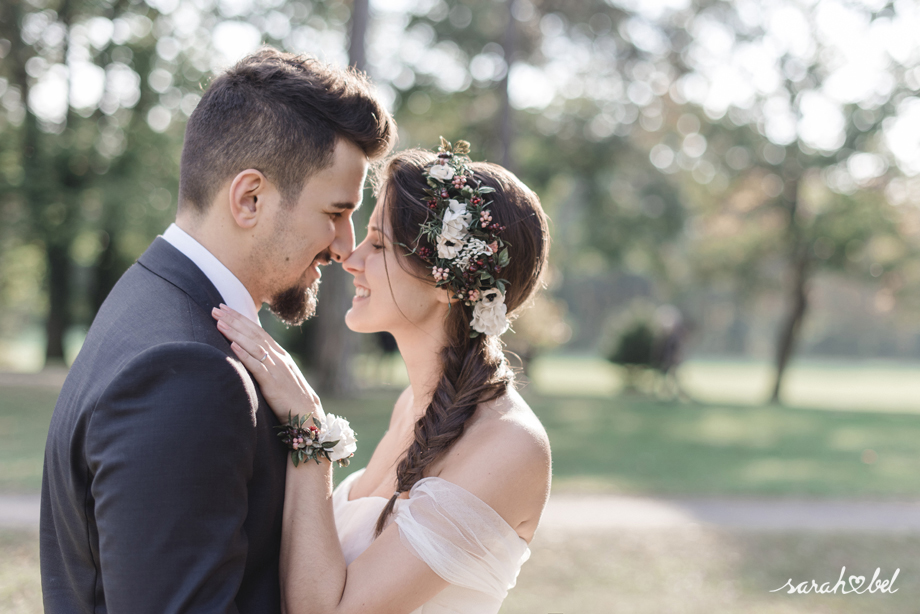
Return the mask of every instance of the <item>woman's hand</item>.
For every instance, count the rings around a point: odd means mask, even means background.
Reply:
[[[286,423],[289,413],[294,415],[311,413],[320,420],[325,420],[325,415],[319,398],[302,374],[292,357],[259,326],[222,303],[219,308],[212,309],[212,315],[217,321],[217,328],[231,343],[231,347],[243,364],[256,379],[266,400],[280,421]]]

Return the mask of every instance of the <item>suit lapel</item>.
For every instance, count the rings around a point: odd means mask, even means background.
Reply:
[[[208,314],[221,303],[225,301],[208,277],[187,257],[162,237],[157,237],[146,251],[137,261],[140,265],[182,290]]]

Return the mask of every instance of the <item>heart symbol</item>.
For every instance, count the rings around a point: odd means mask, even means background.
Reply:
[[[851,575],[848,579],[851,589],[854,589],[850,592],[857,592],[862,586],[865,582],[865,576],[855,576]],[[858,586],[853,585],[858,580]]]

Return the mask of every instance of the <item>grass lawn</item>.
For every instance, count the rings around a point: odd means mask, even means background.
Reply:
[[[920,413],[908,403],[913,370],[896,370],[862,381],[847,369],[813,369],[807,388],[819,400],[816,390],[827,384],[826,404],[805,402],[789,407],[757,405],[755,395],[739,396],[754,367],[710,364],[688,371],[688,386],[701,403],[676,404],[625,395],[615,396],[618,375],[602,360],[550,359],[536,363],[534,382],[522,390],[549,431],[554,457],[554,490],[686,495],[802,495],[877,498],[920,497]],[[920,535],[771,533],[701,529],[570,534],[541,531],[532,545],[532,554],[502,610],[502,614],[685,613],[838,614],[915,612],[920,583],[915,564]],[[53,389],[0,386],[0,492],[38,492],[45,435],[57,394]],[[37,533],[0,530],[0,613],[29,614],[41,612]],[[349,416],[361,444],[351,467],[335,471],[338,479],[365,465],[388,423],[389,411],[400,390],[400,370],[381,377],[394,385],[370,389],[354,400],[325,399],[326,410]],[[794,595],[768,592],[792,581],[835,582],[843,565],[849,573],[870,577],[878,566],[884,579],[900,568],[896,594]],[[887,406],[856,401],[885,397]]]
[[[678,404],[627,396],[549,395],[536,383],[523,391],[548,430],[554,453],[554,489],[629,493],[715,495],[806,495],[852,497],[920,497],[920,414],[708,403]],[[0,393],[0,492],[35,492],[40,488],[43,444],[57,393],[51,389],[5,386]],[[366,392],[361,398],[349,400],[326,399],[325,409],[348,416],[357,432],[361,444],[350,468],[337,471],[337,480],[364,466],[387,426],[390,408],[398,394],[397,387]]]
[[[516,586],[509,594],[500,614],[749,614],[903,614],[917,611],[920,578],[916,572],[916,553],[920,545],[920,536],[839,535],[792,533],[774,534],[701,529],[688,530],[615,532],[587,535],[539,534],[532,545],[532,558],[523,567]],[[879,567],[879,579],[889,579],[900,568],[893,594],[806,594],[787,594],[788,589],[771,593],[791,579],[793,584],[812,581],[836,583],[844,566],[848,575],[864,575],[868,582]]]
[[[0,534],[0,604],[0,612],[7,614],[37,614],[42,612],[39,560],[39,544],[37,531],[16,531],[2,530]]]
[[[711,404],[684,405],[656,402],[639,398],[534,397],[530,400],[550,434],[554,459],[554,488],[561,489],[597,490],[628,493],[715,495],[803,495],[853,497],[907,497],[920,495],[920,415],[892,413],[866,413],[767,406],[735,406]]]
[[[663,613],[702,614],[902,614],[916,611],[920,584],[915,565],[920,536],[771,534],[706,530],[675,530],[667,531],[638,531],[582,535],[539,533],[531,547],[532,553],[502,609],[500,614],[659,614]],[[37,614],[42,613],[38,564],[38,540],[36,532],[0,532],[0,610],[6,614]],[[888,579],[900,567],[893,594],[805,595],[768,592],[781,587],[791,578],[794,584],[812,580],[835,584],[844,565],[850,573],[871,578],[876,568],[881,568],[879,578]]]
[[[4,386],[0,388],[0,492],[24,492],[40,490],[44,449],[47,432],[58,391],[54,389]]]

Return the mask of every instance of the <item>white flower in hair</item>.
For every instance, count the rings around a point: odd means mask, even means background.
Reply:
[[[453,177],[455,172],[452,166],[445,164],[433,164],[429,172],[429,175],[434,178],[441,181],[450,181]]]
[[[443,223],[446,225],[456,222],[463,221],[464,229],[468,229],[470,222],[472,218],[472,214],[467,209],[466,204],[453,199],[448,201],[448,208],[444,211]]]
[[[507,318],[507,307],[504,302],[504,296],[496,287],[482,293],[480,301],[476,303],[473,309],[473,318],[470,324],[474,331],[487,335],[501,335],[510,327]]]
[[[466,243],[461,251],[458,262],[458,266],[462,269],[466,269],[474,258],[481,256],[487,256],[492,254],[493,252],[489,244],[480,239],[474,238],[470,238]]]
[[[450,200],[448,208],[444,211],[443,224],[437,242],[438,254],[439,258],[452,259],[459,255],[469,235],[469,225],[473,215],[466,209],[466,205],[455,200]]]
[[[464,245],[464,241],[462,238],[458,238],[445,232],[442,232],[437,241],[438,258],[451,259],[458,257]]]
[[[329,457],[330,461],[337,461],[351,456],[355,452],[357,447],[355,435],[348,422],[345,418],[338,417],[334,414],[327,414],[320,436],[320,442],[328,442],[337,441],[338,443],[332,447],[329,453]]]

